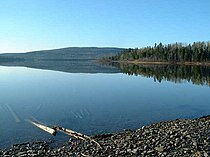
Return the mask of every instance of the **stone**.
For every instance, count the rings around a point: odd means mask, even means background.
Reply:
[[[201,157],[201,153],[198,151],[192,156],[195,157]]]
[[[165,149],[161,146],[159,147],[155,147],[154,149],[159,152],[163,152],[164,150]]]

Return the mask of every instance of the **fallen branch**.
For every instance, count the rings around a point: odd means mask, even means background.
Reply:
[[[56,135],[57,131],[60,131],[64,133],[77,139],[87,141],[92,142],[96,144],[97,144],[97,146],[101,147],[99,143],[90,137],[86,135],[82,134],[72,130],[64,128],[59,126],[49,127],[43,124],[41,124],[37,122],[31,121],[30,119],[29,123],[30,122],[37,127],[53,135]]]
[[[57,132],[58,131],[54,129],[49,127],[42,124],[40,124],[36,122],[30,120],[28,121],[37,127],[55,136]]]
[[[56,126],[52,129],[58,130],[56,131],[61,131],[67,134],[68,135],[69,135],[77,139],[84,140],[84,141],[88,141],[92,142],[96,144],[100,147],[101,147],[99,143],[90,137],[86,135],[82,134],[72,130],[57,126]]]

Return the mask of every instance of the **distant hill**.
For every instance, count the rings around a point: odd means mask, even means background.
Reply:
[[[102,65],[96,62],[96,60],[101,58],[103,57],[107,57],[115,55],[119,53],[124,49],[120,48],[112,48],[104,47],[106,48],[88,47],[68,47],[70,48],[65,48],[49,50],[37,51],[30,52],[24,53],[10,53],[0,54],[0,65],[13,66],[21,66],[33,68],[53,70],[60,71],[76,73],[78,72],[83,73],[108,73],[119,72],[118,68]]]

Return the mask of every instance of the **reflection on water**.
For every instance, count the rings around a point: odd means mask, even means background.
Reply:
[[[156,72],[150,69],[151,72],[138,77],[129,76],[121,73],[109,74],[67,73],[44,70],[37,70],[28,68],[8,67],[0,67],[0,130],[0,148],[7,147],[13,143],[24,142],[31,140],[40,140],[51,139],[56,141],[56,143],[62,143],[68,141],[68,136],[61,134],[54,137],[29,124],[28,119],[36,119],[46,124],[62,126],[88,135],[92,135],[100,133],[116,132],[125,129],[134,129],[159,121],[180,118],[192,118],[210,114],[210,88],[207,86],[196,86],[191,83],[176,84],[171,82],[164,81],[167,76],[157,77],[160,72]],[[145,76],[156,76],[156,78],[163,78],[161,84],[153,82],[153,78],[142,77]],[[206,73],[206,78],[205,80],[209,77]],[[165,73],[169,73],[168,69]]]
[[[146,77],[150,77],[154,78],[154,81],[156,81],[160,82],[164,80],[171,81],[176,83],[180,83],[184,81],[192,82],[193,84],[200,85],[206,85],[210,86],[210,66],[181,65],[149,65],[137,64],[139,65],[133,64],[120,64],[116,63],[115,66],[117,66],[122,72],[127,74],[130,75],[140,75]]]

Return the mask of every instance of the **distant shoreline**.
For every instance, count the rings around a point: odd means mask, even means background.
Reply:
[[[131,64],[143,64],[158,65],[189,65],[204,66],[210,66],[210,62],[174,62],[158,61],[151,61],[135,60],[121,60],[117,61],[111,60],[100,60],[97,62],[106,63],[116,63]]]

